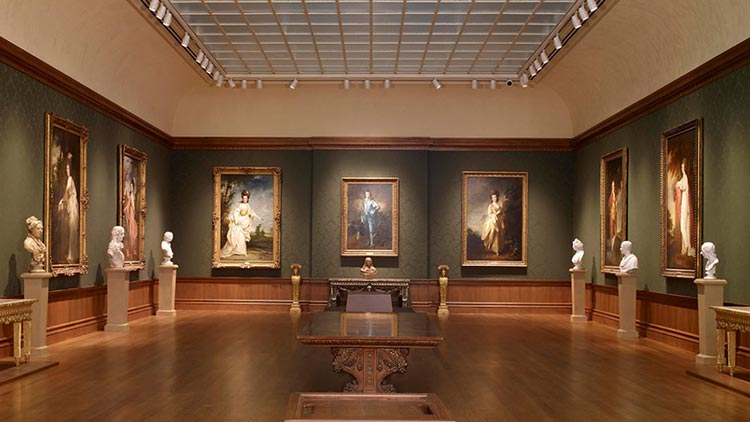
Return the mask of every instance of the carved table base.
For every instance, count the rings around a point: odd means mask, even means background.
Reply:
[[[350,374],[354,379],[347,383],[343,391],[347,392],[382,393],[394,393],[397,389],[384,378],[395,373],[405,373],[407,369],[407,357],[409,353],[409,348],[330,348],[334,358],[332,364],[335,372],[344,372]]]

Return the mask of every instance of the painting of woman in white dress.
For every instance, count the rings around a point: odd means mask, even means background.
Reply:
[[[605,273],[615,273],[620,271],[619,266],[622,257],[620,251],[621,243],[627,239],[627,174],[628,158],[627,148],[620,148],[601,157],[600,167],[600,270]]]
[[[662,139],[662,275],[670,277],[696,278],[699,265],[699,255],[696,250],[696,245],[700,245],[701,148],[701,121],[695,120],[665,133]]]
[[[526,242],[527,224],[527,173],[495,172],[463,172],[462,232],[462,266],[527,266]]]
[[[279,268],[280,263],[279,254],[280,233],[279,229],[280,217],[280,168],[228,167],[216,167],[214,171],[214,243],[213,268]]]
[[[125,232],[123,252],[126,266],[133,268],[145,268],[145,230],[146,208],[146,177],[147,155],[135,148],[127,145],[119,145],[119,177],[118,190],[119,194],[118,213],[118,224],[124,228]]]

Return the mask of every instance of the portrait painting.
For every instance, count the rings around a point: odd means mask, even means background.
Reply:
[[[261,268],[280,269],[281,180],[281,169],[277,167],[215,167],[214,172],[213,246],[212,268],[242,268],[246,269]]]
[[[51,113],[45,113],[45,197],[44,201],[45,217],[45,242],[48,248],[47,268],[54,276],[84,274],[88,273],[88,258],[86,250],[86,214],[88,206],[88,196],[86,184],[86,150],[88,139],[88,129]]]
[[[462,266],[527,267],[528,173],[522,172],[463,172],[462,187]]]
[[[627,180],[628,156],[627,148],[623,148],[607,154],[601,158],[600,167],[600,270],[604,273],[614,273],[619,272],[619,266],[621,259],[620,246],[623,241],[627,239],[627,202],[628,184]]]
[[[146,209],[146,172],[147,158],[146,154],[132,147],[125,145],[119,145],[118,210],[118,225],[122,226],[125,230],[123,254],[125,259],[125,266],[142,269],[145,265],[145,231]]]
[[[341,179],[341,256],[398,256],[399,186],[399,178],[360,178],[350,177]]]
[[[696,278],[699,274],[700,262],[702,195],[702,121],[694,120],[664,133],[661,140],[661,273],[664,277]]]

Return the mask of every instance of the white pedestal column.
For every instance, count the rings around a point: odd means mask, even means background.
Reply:
[[[585,309],[585,285],[587,270],[583,269],[570,269],[569,271],[571,275],[571,288],[572,310],[570,320],[574,322],[586,322]]]
[[[639,338],[635,323],[636,311],[636,295],[637,273],[625,273],[619,272],[616,273],[618,280],[619,325],[617,336],[621,338]]]
[[[699,339],[699,354],[696,355],[696,364],[703,365],[715,365],[717,361],[717,346],[716,315],[710,306],[724,306],[724,287],[728,281],[721,279],[697,279],[693,282],[698,286]]]
[[[107,288],[107,323],[105,326],[105,331],[112,331],[125,332],[129,331],[128,318],[129,288],[129,274],[131,270],[127,268],[105,268]]]
[[[36,355],[45,355],[48,353],[46,344],[47,326],[49,279],[52,275],[50,272],[28,272],[20,274],[23,281],[23,290],[25,299],[36,299],[37,301],[32,306],[32,320],[31,341],[32,353]]]
[[[178,265],[170,264],[172,265],[159,265],[159,277],[158,298],[159,302],[158,307],[157,316],[176,316],[175,303],[176,277],[176,273]]]

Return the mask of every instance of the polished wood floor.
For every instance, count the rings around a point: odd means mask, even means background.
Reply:
[[[151,317],[132,322],[129,334],[99,332],[50,346],[51,358],[61,361],[58,367],[0,387],[0,420],[5,421],[142,421],[281,421],[291,392],[340,391],[348,377],[332,372],[330,350],[300,345],[293,336],[300,322],[283,313],[179,311],[176,319]],[[401,392],[436,392],[457,420],[466,422],[505,421],[750,421],[750,399],[685,375],[685,371],[692,363],[694,355],[647,340],[618,340],[613,329],[593,323],[571,325],[566,316],[494,315],[453,315],[440,324],[447,340],[437,349],[411,349],[408,373],[390,378]]]

